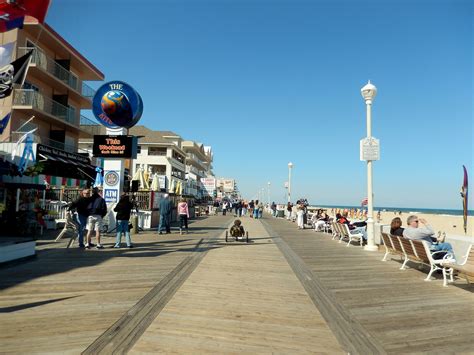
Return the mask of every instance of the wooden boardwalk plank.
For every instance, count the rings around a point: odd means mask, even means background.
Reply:
[[[251,237],[258,237],[251,243],[231,243],[222,248],[209,251],[206,257],[183,285],[132,349],[131,353],[153,353],[157,352],[174,353],[240,353],[244,352],[257,353],[267,352],[284,353],[344,353],[284,258],[258,221],[245,219],[244,223]]]
[[[410,264],[413,268],[403,271],[398,269],[401,265],[396,256],[393,261],[381,262],[383,252],[368,252],[357,246],[348,247],[333,240],[329,235],[308,230],[298,231],[295,225],[285,220],[266,219],[265,222],[271,232],[279,235],[309,270],[316,279],[323,291],[330,293],[341,311],[352,318],[361,332],[365,332],[381,346],[384,352],[396,354],[403,353],[423,352],[474,353],[473,339],[474,299],[471,288],[451,286],[447,288],[442,287],[440,275],[432,282],[422,281],[426,274],[426,269],[418,270],[417,264]],[[331,325],[332,315],[321,311]],[[360,349],[354,349],[359,353],[365,353]],[[327,305],[319,304],[320,309]]]
[[[1,352],[10,353],[55,352],[76,354],[83,351],[125,314],[178,265],[192,254],[197,243],[203,238],[210,238],[222,232],[230,219],[222,216],[213,218],[201,218],[190,225],[191,234],[180,235],[176,233],[158,236],[157,232],[143,233],[132,237],[136,248],[132,249],[111,249],[83,251],[76,248],[64,249],[65,243],[54,244],[44,240],[36,259],[10,267],[0,269],[0,336]],[[104,238],[104,244],[109,247],[113,246],[114,238]],[[66,298],[60,301],[52,301],[60,298]]]

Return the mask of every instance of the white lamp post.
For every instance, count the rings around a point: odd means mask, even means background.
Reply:
[[[268,190],[267,188],[268,196],[268,204],[270,207],[270,188],[271,182],[268,182],[267,184]]]
[[[291,171],[293,167],[293,163],[291,162],[289,162],[288,165],[289,172],[288,185],[288,202],[291,202]]]
[[[377,88],[369,82],[361,90],[362,97],[364,98],[366,105],[367,129],[367,134],[366,141],[369,143],[364,145],[370,149],[365,150],[363,154],[361,151],[361,158],[367,161],[367,189],[368,207],[367,230],[367,244],[364,249],[370,251],[374,251],[379,250],[375,244],[374,235],[373,204],[373,193],[372,188],[373,184],[372,175],[372,160],[378,160],[378,153],[374,155],[373,153],[379,149],[378,144],[374,147],[371,129],[371,108],[373,100],[377,93]]]

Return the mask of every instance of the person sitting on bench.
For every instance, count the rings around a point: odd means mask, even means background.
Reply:
[[[230,230],[230,234],[231,236],[236,238],[237,239],[239,237],[244,237],[245,233],[243,226],[241,225],[241,221],[238,219],[237,218],[234,222],[234,224],[231,228]]]

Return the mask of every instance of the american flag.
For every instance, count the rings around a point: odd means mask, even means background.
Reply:
[[[361,206],[364,206],[368,204],[368,198],[367,197],[361,200]]]

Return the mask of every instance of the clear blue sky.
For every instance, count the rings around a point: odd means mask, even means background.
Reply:
[[[271,181],[271,200],[285,201],[284,183],[288,178],[288,162],[293,162],[292,194],[295,198],[306,197],[311,204],[331,204],[358,205],[366,193],[366,163],[359,160],[359,140],[366,135],[365,105],[359,90],[370,79],[379,89],[374,103],[372,133],[381,141],[381,160],[373,163],[375,206],[442,208],[462,208],[459,191],[462,183],[462,164],[466,165],[471,177],[470,209],[474,202],[473,137],[473,6],[471,0],[403,0],[317,1],[281,0],[147,1],[53,0],[46,21],[103,72],[108,80],[123,80],[135,87],[143,98],[145,109],[140,123],[152,129],[174,131],[187,139],[199,141],[213,147],[215,175],[235,178],[244,196],[251,199]]]

